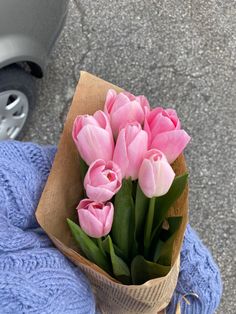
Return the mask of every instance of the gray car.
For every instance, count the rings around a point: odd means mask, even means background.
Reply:
[[[17,137],[21,131],[26,121],[29,111],[35,104],[35,82],[34,77],[41,78],[46,68],[53,45],[58,37],[65,22],[68,4],[68,0],[0,0],[0,140],[7,139],[13,139]]]

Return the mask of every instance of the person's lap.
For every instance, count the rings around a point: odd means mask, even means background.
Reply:
[[[52,164],[56,148],[52,146],[41,146],[30,143],[11,142],[0,142],[0,288],[0,306],[2,313],[95,313],[95,301],[89,284],[82,272],[68,261],[58,250],[54,248],[50,241],[37,224],[34,213]],[[222,287],[219,270],[208,251],[192,228],[188,224],[181,253],[181,262],[178,283],[172,300],[166,313],[175,313],[177,304],[185,294],[190,302],[190,306],[183,300],[181,304],[182,313],[207,314],[213,313],[220,301]]]

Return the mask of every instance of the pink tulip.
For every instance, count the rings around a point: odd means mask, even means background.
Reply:
[[[121,187],[122,183],[122,177],[120,168],[112,161],[107,162],[101,159],[98,159],[91,164],[88,170],[84,180],[84,187],[86,191],[87,196],[91,199],[97,202],[104,202],[110,200],[118,191]]]
[[[85,233],[91,237],[96,238],[100,238],[107,235],[110,231],[112,226],[114,211],[113,203],[109,202],[106,204],[94,202],[89,199],[83,199],[79,204],[77,208],[79,218],[79,222],[81,227]]]
[[[89,115],[81,115],[76,118],[74,122],[73,129],[72,133],[73,139],[82,158],[85,162],[89,165],[97,159],[102,159],[106,161],[111,160],[112,158],[114,147],[114,142],[112,133],[110,125],[107,117],[103,111],[99,110],[93,116]]]
[[[189,135],[185,131],[181,129],[181,125],[175,110],[171,109],[166,109],[165,111],[162,107],[157,107],[150,112],[147,116],[145,120],[144,128],[147,132],[149,136],[149,148],[155,148],[163,152],[167,158],[168,162],[170,163],[174,162],[176,158],[180,155],[190,140]]]
[[[167,193],[172,184],[173,180],[174,180],[175,174],[172,168],[168,162],[164,154],[160,151],[156,149],[151,149],[145,154],[144,159],[141,165],[138,178],[140,187],[145,195],[150,198],[155,197],[161,196]]]
[[[107,94],[105,104],[104,110],[108,117],[109,117],[113,133],[116,138],[120,129],[126,126],[127,123],[133,122],[137,122],[143,124],[146,112],[150,112],[150,107],[147,99],[143,96],[135,96],[127,92],[122,92],[117,94],[115,90],[110,89]]]
[[[146,132],[142,129],[140,124],[136,122],[127,124],[125,128],[121,129],[119,133],[114,151],[113,159],[116,164],[120,167],[122,173],[122,177],[126,177],[127,178],[131,177],[132,180],[137,180],[138,176],[139,169],[143,160],[143,157],[147,150],[148,142],[148,136]]]

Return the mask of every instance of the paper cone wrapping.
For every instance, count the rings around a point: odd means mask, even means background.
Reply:
[[[169,273],[165,277],[153,279],[141,285],[123,285],[113,278],[100,268],[88,260],[79,253],[78,247],[74,241],[66,221],[67,217],[77,222],[76,212],[76,208],[82,196],[82,184],[80,176],[78,152],[72,138],[72,128],[75,117],[80,114],[92,114],[99,109],[103,109],[106,94],[108,89],[113,88],[120,93],[121,89],[105,81],[85,72],[81,72],[80,80],[75,93],[71,107],[68,114],[53,165],[36,212],[36,216],[39,223],[61,252],[82,269],[89,279],[94,289],[99,307],[102,313],[115,314],[136,313],[147,313],[149,314],[156,313],[166,308],[172,296],[177,283],[179,268],[179,255],[186,226],[188,218],[188,187],[185,188],[184,192],[169,211],[169,216],[184,216],[174,246],[172,261],[172,267]],[[184,158],[182,154],[172,165],[176,175],[180,175],[186,171],[186,166]]]

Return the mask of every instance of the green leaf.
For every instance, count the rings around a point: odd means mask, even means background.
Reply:
[[[99,246],[98,247],[103,255],[106,257],[106,253],[104,249],[103,244],[102,238],[98,238],[96,239],[97,243],[95,243]]]
[[[110,236],[108,236],[109,250],[110,255],[111,259],[112,267],[114,275],[118,280],[124,284],[130,284],[131,280],[130,273],[129,269],[127,265],[120,257],[115,254],[115,252],[112,241]]]
[[[79,156],[79,162],[80,170],[81,180],[83,183],[86,174],[88,170],[89,167],[88,166],[83,159]]]
[[[176,200],[180,197],[184,190],[187,183],[188,177],[188,173],[176,177],[175,178],[169,190],[166,194],[162,196],[157,198],[155,210],[154,221],[154,227],[152,235],[152,241],[156,242],[163,222],[167,215],[169,209]]]
[[[153,221],[154,220],[155,206],[156,198],[154,197],[149,199],[149,206],[147,216],[144,233],[144,255],[147,259],[150,252],[151,240]]]
[[[67,219],[67,221],[73,236],[75,240],[78,244],[80,248],[87,258],[99,266],[104,270],[109,273],[110,273],[110,265],[107,257],[105,257],[98,247],[94,242],[79,226],[69,219]]]
[[[127,262],[132,252],[132,248],[134,236],[134,224],[132,220],[134,213],[134,204],[132,196],[132,183],[131,179],[124,179],[122,182],[122,187],[115,196],[114,209],[114,218],[111,232],[113,241],[122,252],[124,255]]]
[[[110,250],[109,246],[109,242],[108,235],[102,242],[103,249],[109,254]],[[113,247],[116,255],[117,255],[121,258],[125,260],[125,257],[122,251],[113,243]]]
[[[149,203],[149,198],[146,197],[142,191],[138,183],[137,186],[135,202],[135,238],[138,243],[140,243],[143,238],[143,235],[145,226],[146,216],[148,211]]]
[[[162,277],[166,275],[167,275],[170,270],[171,266],[166,266],[160,265],[156,263],[148,261],[142,256],[141,255],[137,255],[133,260],[131,264],[131,269],[132,283],[135,284],[142,284],[151,279]]]
[[[158,256],[157,262],[162,265],[168,266],[171,265],[172,255],[173,251],[173,247],[177,232],[182,222],[182,216],[178,216],[174,217],[171,217],[167,218],[168,224],[169,224],[168,235],[169,236],[167,240],[164,242],[160,250],[159,257]]]
[[[153,262],[154,260],[155,264],[160,256],[161,250],[164,244],[164,242],[159,239],[156,246],[154,253]]]

